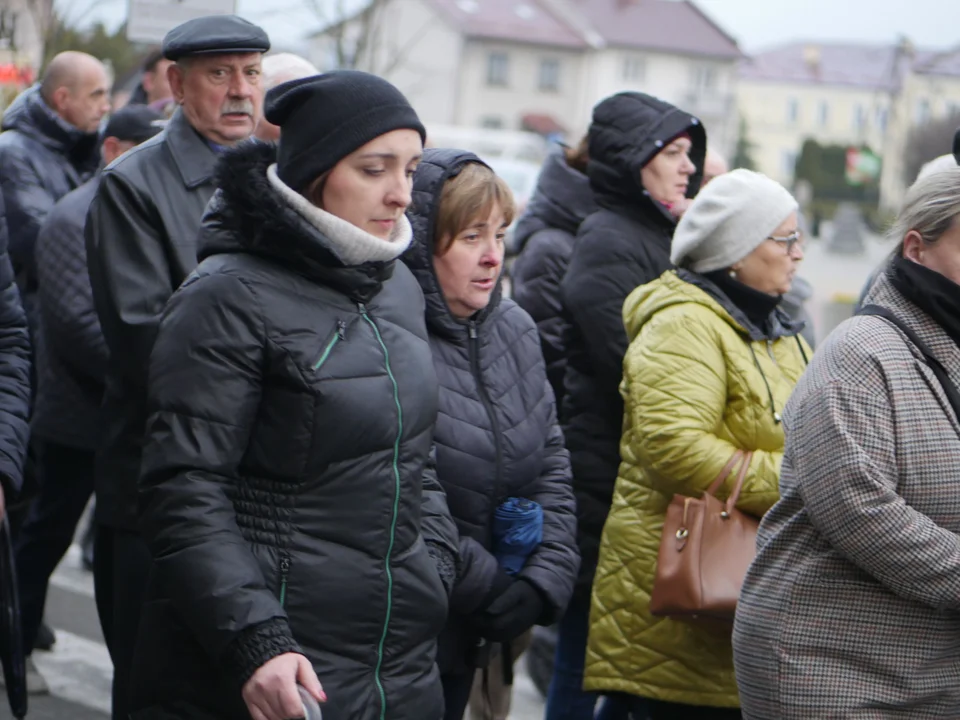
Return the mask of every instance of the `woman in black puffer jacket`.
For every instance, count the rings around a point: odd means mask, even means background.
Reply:
[[[485,653],[478,651],[478,643],[509,643],[536,624],[551,624],[564,610],[572,592],[579,561],[575,540],[575,515],[569,459],[557,421],[554,400],[547,378],[536,327],[527,313],[500,294],[499,280],[504,254],[503,235],[514,210],[509,188],[473,154],[454,150],[427,150],[415,176],[411,216],[415,240],[403,258],[416,276],[425,294],[427,326],[440,388],[439,415],[434,437],[437,449],[437,473],[460,533],[461,568],[451,603],[451,617],[438,649],[447,707],[446,720],[461,720],[476,668],[485,663]],[[499,504],[511,497],[531,499],[543,507],[543,538],[516,577],[506,574],[494,556],[493,519]]]
[[[437,382],[423,318],[423,295],[408,269],[396,261],[413,236],[404,212],[410,201],[412,171],[421,155],[424,129],[403,96],[383,79],[347,70],[284,84],[268,93],[266,118],[283,129],[280,148],[252,142],[225,153],[201,234],[199,267],[170,300],[153,353],[149,389],[150,418],[141,479],[141,526],[155,559],[150,595],[143,614],[134,670],[133,718],[281,720],[303,716],[295,682],[325,701],[324,720],[440,720],[443,714],[442,690],[435,662],[436,639],[444,625],[455,569],[457,535],[431,461],[431,438],[437,410]]]
[[[567,324],[563,317],[560,287],[572,254],[577,231],[583,220],[598,209],[585,172],[588,159],[588,138],[584,137],[577,148],[557,148],[547,158],[540,173],[536,191],[517,225],[514,238],[520,252],[511,270],[512,297],[537,323],[548,375],[556,398],[558,410],[562,407],[566,354],[564,340]]]

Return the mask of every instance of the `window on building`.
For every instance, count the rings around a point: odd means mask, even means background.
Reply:
[[[787,103],[787,123],[791,125],[796,125],[799,121],[800,112],[798,99],[790,98]]]
[[[876,125],[882,132],[886,130],[888,119],[888,108],[881,107],[876,109]]]
[[[794,178],[796,170],[797,153],[793,150],[783,150],[781,158],[781,174],[786,181],[792,182]]]
[[[480,127],[487,129],[502,129],[504,126],[503,118],[499,116],[483,116],[480,121]]]
[[[624,81],[635,83],[641,83],[645,80],[646,72],[646,62],[644,58],[635,55],[624,56],[622,67],[622,77]]]
[[[926,99],[922,99],[917,103],[916,116],[916,120],[917,124],[926,124],[930,119],[931,112],[930,101]]]
[[[855,131],[859,131],[864,129],[867,123],[867,115],[864,107],[860,104],[856,104],[853,109],[852,126]]]
[[[829,124],[830,118],[830,109],[827,101],[820,101],[818,108],[818,123],[821,127],[825,127]]]
[[[555,58],[543,58],[540,63],[539,84],[539,90],[546,92],[557,92],[560,88],[560,61]]]
[[[717,84],[717,73],[715,67],[707,65],[696,65],[691,70],[691,87],[694,92],[701,92],[706,93],[715,91]]]
[[[509,67],[509,56],[504,52],[492,52],[488,54],[487,65],[487,85],[492,86],[502,87],[508,85]]]

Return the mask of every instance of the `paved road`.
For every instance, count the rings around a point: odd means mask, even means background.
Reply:
[[[47,607],[47,617],[56,630],[57,641],[52,652],[37,652],[33,658],[51,689],[51,696],[31,697],[28,720],[108,720],[112,667],[100,631],[93,598],[92,576],[81,568],[79,547],[74,546],[59,567],[52,580]],[[525,672],[522,660],[518,665],[514,697],[514,706],[509,720],[541,720],[543,712],[539,696]],[[13,720],[4,696],[0,702],[0,720]]]

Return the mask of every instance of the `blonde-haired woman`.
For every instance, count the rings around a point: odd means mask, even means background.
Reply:
[[[410,216],[415,238],[404,259],[417,277],[425,294],[427,327],[440,389],[439,415],[434,435],[437,452],[437,474],[460,532],[460,566],[447,627],[440,639],[438,655],[446,702],[446,720],[460,720],[467,704],[476,669],[487,664],[489,643],[511,644],[535,624],[551,624],[563,611],[571,595],[579,561],[575,540],[575,512],[568,452],[564,448],[536,328],[529,315],[509,299],[501,298],[499,281],[504,255],[504,234],[515,212],[510,188],[474,155],[462,151],[429,149],[416,172]],[[499,562],[493,529],[495,512],[509,497],[535,502],[543,511],[542,539],[520,567],[506,568]]]
[[[621,693],[637,714],[646,710],[653,720],[680,718],[726,719],[740,717],[729,631],[651,615],[649,607],[666,509],[675,493],[700,497],[738,450],[754,453],[736,507],[759,518],[778,500],[777,486],[784,441],[781,414],[811,351],[779,306],[802,257],[796,202],[782,186],[757,173],[740,170],[715,178],[695,199],[678,224],[670,257],[679,268],[632,292],[622,313],[631,342],[625,359],[622,393],[626,402],[621,461],[612,509],[604,530],[594,587],[584,687],[604,693]],[[725,495],[734,481],[729,478],[721,494]]]
[[[867,718],[955,719],[960,715],[960,482],[960,406],[960,167],[924,177],[911,188],[893,232],[900,242],[892,261],[870,289],[861,315],[845,322],[823,344],[784,413],[788,437],[780,485],[782,498],[761,523],[757,556],[743,588],[734,631],[736,666],[745,717],[754,719]]]

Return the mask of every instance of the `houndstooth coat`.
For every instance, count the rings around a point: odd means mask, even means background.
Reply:
[[[758,539],[758,555],[745,582],[734,629],[735,667],[745,720],[908,718],[915,720],[960,718],[960,427],[937,380],[903,334],[886,320],[868,315],[846,321],[825,341],[796,390],[785,412],[786,444],[780,484],[781,500],[764,518]],[[960,387],[960,349],[932,319],[898,293],[884,276],[877,282],[867,301],[889,308],[920,336]]]

